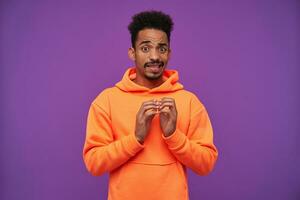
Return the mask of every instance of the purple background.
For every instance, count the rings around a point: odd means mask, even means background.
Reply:
[[[86,171],[82,158],[82,148],[85,136],[86,117],[90,103],[102,89],[109,87],[120,80],[126,68],[133,64],[127,57],[127,50],[130,45],[130,38],[127,28],[131,16],[137,12],[150,8],[163,10],[173,17],[175,25],[171,43],[173,52],[169,67],[179,70],[181,81],[187,89],[196,93],[208,109],[213,124],[215,141],[220,153],[219,159],[213,173],[205,177],[198,176],[189,170],[190,196],[192,200],[205,199],[215,200],[226,199],[240,200],[265,199],[279,200],[286,199],[293,200],[300,199],[300,162],[299,158],[300,108],[299,104],[300,46],[299,34],[300,4],[297,0],[267,1],[156,1],[87,1],[83,0],[73,1],[30,1],[2,0],[0,4],[0,85],[1,89],[0,134],[0,200],[25,200],[105,199],[107,194],[107,176],[93,177]]]

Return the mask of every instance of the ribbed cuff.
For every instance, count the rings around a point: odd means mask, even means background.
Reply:
[[[133,156],[138,152],[144,148],[144,145],[140,144],[136,138],[134,134],[127,136],[126,137],[124,141],[123,139],[124,143],[124,146],[129,154]]]
[[[170,136],[166,137],[163,135],[162,136],[166,143],[170,149],[176,149],[178,147],[182,146],[184,143],[186,139],[186,135],[183,134],[180,130],[176,129],[174,133]]]

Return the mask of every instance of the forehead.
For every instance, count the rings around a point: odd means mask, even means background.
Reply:
[[[167,35],[166,33],[160,30],[154,29],[144,29],[138,32],[136,43],[138,46],[141,42],[146,41],[150,41],[150,42],[155,44],[160,43],[164,43],[168,44],[168,40]]]

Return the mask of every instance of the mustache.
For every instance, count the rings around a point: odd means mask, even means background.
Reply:
[[[159,60],[152,60],[154,61],[146,62],[144,65],[144,67],[148,67],[150,65],[158,65],[162,67],[163,65],[164,67],[164,62]]]

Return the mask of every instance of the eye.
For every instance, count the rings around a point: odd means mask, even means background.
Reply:
[[[145,46],[141,47],[141,50],[144,52],[148,52],[149,51],[149,47],[148,46]]]
[[[163,47],[159,47],[159,49],[160,53],[164,53],[168,51],[168,49],[166,47],[162,46]]]

